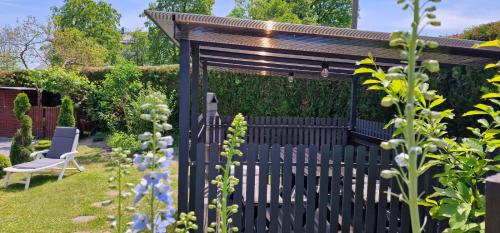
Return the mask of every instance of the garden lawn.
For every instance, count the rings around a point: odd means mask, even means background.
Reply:
[[[111,198],[106,193],[108,192],[107,183],[109,174],[106,170],[108,157],[103,156],[101,149],[84,146],[79,146],[77,161],[86,168],[81,174],[74,171],[67,171],[65,176],[61,181],[57,181],[57,173],[53,172],[44,175],[36,174],[32,179],[30,187],[26,192],[23,184],[10,185],[8,189],[0,189],[0,232],[4,233],[17,232],[35,232],[39,233],[52,232],[62,233],[69,232],[111,232],[107,216],[113,213],[114,205],[103,207],[95,207],[95,203]],[[96,216],[95,220],[85,223],[74,224],[72,220],[79,216]],[[127,182],[138,183],[141,173],[134,172],[127,178]],[[173,175],[173,187],[177,187],[176,175]],[[171,170],[177,172],[177,163],[173,163]],[[15,179],[24,178],[19,174],[11,176]],[[131,197],[124,203],[130,203],[133,197]],[[128,222],[130,218],[126,218],[124,222]],[[0,181],[3,186],[3,180]]]

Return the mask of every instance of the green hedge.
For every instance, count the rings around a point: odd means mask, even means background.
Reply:
[[[268,116],[316,116],[320,117],[335,116],[347,116],[349,107],[350,81],[337,81],[331,82],[295,79],[291,84],[286,78],[276,78],[217,72],[209,72],[209,91],[217,93],[219,101],[219,114],[224,115],[234,115],[239,112],[245,115]],[[436,89],[447,98],[446,107],[455,109],[456,117],[450,124],[450,133],[457,135],[463,135],[464,131],[463,126],[465,121],[471,123],[471,119],[462,119],[461,114],[471,109],[473,105],[479,102],[481,94],[481,89],[486,83],[486,79],[492,77],[492,72],[484,72],[481,68],[465,67],[457,67],[452,69],[444,70],[437,76],[431,79],[431,86]],[[156,89],[169,93],[178,89],[178,65],[171,66],[141,67],[143,82],[152,86]],[[387,121],[392,115],[391,111],[380,108],[379,103],[381,97],[380,93],[366,91],[365,87],[360,87],[360,97],[358,103],[359,118],[381,121]],[[24,77],[27,72],[21,71],[13,72],[0,72],[0,86],[28,85]],[[82,73],[88,77],[93,83],[104,79],[105,74],[113,68],[111,67],[85,69]],[[178,106],[175,106],[171,121],[175,126],[178,121]]]

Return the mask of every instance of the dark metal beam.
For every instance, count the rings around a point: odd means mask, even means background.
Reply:
[[[485,233],[497,233],[500,229],[500,172],[498,174],[491,176],[486,179],[485,194],[486,192],[486,207],[485,228],[486,226]]]
[[[189,111],[190,103],[189,99],[190,95],[190,85],[189,81],[190,77],[190,45],[188,40],[180,40],[180,47],[179,82],[180,85],[179,92],[179,164],[178,187],[178,213],[187,212],[188,208],[188,177],[189,155],[189,128],[190,120]]]
[[[196,44],[191,44],[192,65],[191,84],[190,90],[191,96],[191,111],[190,120],[191,118],[190,135],[191,146],[190,149],[190,161],[196,161],[197,146],[196,145],[198,142],[198,110],[199,106],[198,93],[199,69],[200,60],[199,51],[199,46]],[[195,169],[193,165],[191,165],[190,172],[190,179],[189,184],[190,188],[189,203],[189,210],[194,212],[195,206],[195,197],[194,192],[196,185],[196,176],[192,173]]]
[[[317,67],[311,66],[305,66],[297,64],[284,64],[264,61],[258,60],[243,60],[230,58],[210,57],[202,57],[202,61],[231,64],[239,65],[254,66],[263,66],[281,69],[286,70],[301,70],[315,72],[320,73],[322,69],[321,64]],[[329,70],[333,72],[342,73],[350,73],[354,72],[354,69],[343,68],[342,69],[331,67]]]
[[[352,19],[351,28],[353,29],[357,29],[358,25],[358,21],[359,5],[359,0],[352,0]]]
[[[260,47],[245,45],[240,45],[221,43],[209,42],[197,41],[201,46],[218,47],[218,48],[235,49],[253,51],[263,53],[273,53],[291,55],[303,56],[307,56],[328,59],[328,58],[335,59],[345,59],[357,61],[366,58],[366,56],[362,56],[345,54],[335,53],[334,51],[328,52],[318,52],[297,50],[285,49],[278,48]],[[380,62],[396,64],[400,64],[400,59],[390,58],[382,58],[378,57],[376,61]]]
[[[203,142],[206,142],[206,138],[207,114],[207,102],[208,82],[208,71],[207,66],[205,62],[203,62],[202,65],[203,74],[202,79],[202,115],[202,123],[204,125],[202,134],[201,134],[203,138],[202,137]]]
[[[351,92],[349,121],[349,130],[352,131],[356,129],[357,109],[358,89],[359,89],[358,84],[359,75],[353,75],[351,81]]]
[[[312,77],[317,77],[317,79],[326,80],[335,80],[349,79],[352,77],[350,73],[338,73],[330,72],[330,76],[326,78],[320,76],[319,72],[316,72],[304,70],[300,70],[282,69],[272,67],[262,66],[252,66],[223,63],[211,62],[207,62],[207,65],[211,66],[220,67],[240,69],[254,70],[264,72],[261,74],[265,75],[265,72],[272,72],[281,73],[285,75],[292,73],[302,75],[306,75]]]
[[[307,58],[309,57],[300,56],[300,58],[296,57],[281,57],[276,54],[268,54],[264,55],[257,53],[250,54],[252,51],[239,52],[233,51],[221,51],[204,47],[200,49],[200,54],[202,58],[208,56],[230,58],[237,59],[256,60],[260,60],[270,62],[286,63],[317,66],[321,66],[325,59],[315,57]],[[355,68],[357,60],[337,59],[329,59],[328,62],[331,68]],[[397,64],[391,64],[379,63],[378,65],[384,67],[388,67]]]

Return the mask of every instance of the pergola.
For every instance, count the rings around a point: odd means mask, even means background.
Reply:
[[[298,78],[320,80],[350,80],[352,84],[349,123],[349,129],[355,128],[358,77],[352,75],[358,61],[366,57],[370,51],[381,67],[386,68],[400,63],[400,51],[389,46],[389,33],[317,26],[300,25],[267,21],[248,20],[192,14],[151,11],[144,12],[180,49],[180,63],[179,122],[180,126],[179,137],[179,211],[184,212],[188,210],[186,199],[188,195],[188,164],[196,159],[196,146],[189,146],[197,142],[199,133],[204,129],[198,118],[199,112],[198,94],[200,77],[200,66],[203,71],[201,78],[203,98],[202,124],[206,118],[207,69],[259,75],[283,77],[292,76]],[[443,66],[469,65],[481,66],[500,58],[500,50],[491,48],[471,48],[479,41],[474,41],[435,37],[424,37],[420,39],[437,41],[440,47],[426,53],[420,59],[432,58],[440,61]],[[327,75],[320,74],[326,67],[328,71]]]

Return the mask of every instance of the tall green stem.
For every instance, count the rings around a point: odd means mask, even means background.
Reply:
[[[156,169],[156,161],[157,143],[157,139],[156,135],[157,129],[156,130],[157,119],[155,114],[152,114],[153,130],[151,139],[152,157],[152,166],[151,170],[153,175]],[[151,232],[155,232],[155,225],[154,221],[155,215],[155,208],[154,204],[155,200],[154,193],[154,185],[152,185],[150,195],[150,214]]]
[[[419,0],[414,0],[413,9],[413,15],[412,32],[408,50],[408,81],[407,104],[405,110],[406,119],[408,124],[406,128],[405,136],[407,141],[407,151],[409,156],[408,171],[408,176],[409,180],[408,185],[408,203],[410,212],[411,224],[411,228],[413,233],[421,232],[418,205],[418,179],[417,162],[418,162],[416,150],[412,149],[417,146],[416,141],[416,135],[414,129],[415,107],[415,94],[416,80],[415,76],[418,29],[420,21],[420,7]]]

